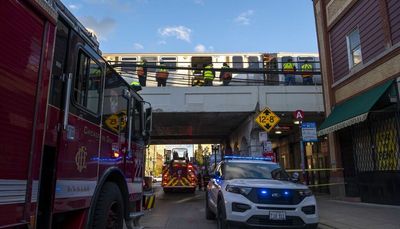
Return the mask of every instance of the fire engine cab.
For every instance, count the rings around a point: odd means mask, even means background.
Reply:
[[[185,148],[172,148],[172,159],[169,151],[165,156],[165,162],[163,166],[162,175],[162,185],[164,192],[177,191],[184,191],[195,192],[196,188],[197,181],[196,172],[194,165],[189,161],[187,149]]]
[[[0,9],[0,108],[0,228],[123,228],[123,221],[127,222],[127,227],[132,228],[143,213],[142,208],[144,151],[148,142],[151,128],[151,107],[142,98],[101,56],[98,42],[59,0],[3,0]]]

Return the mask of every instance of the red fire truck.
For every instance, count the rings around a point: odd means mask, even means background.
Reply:
[[[122,228],[124,219],[129,229],[142,214],[142,192],[144,153],[151,128],[151,108],[107,63],[101,56],[96,40],[58,0],[3,0],[0,4],[0,129],[0,228]]]
[[[171,160],[170,152],[165,155],[165,162],[163,166],[162,175],[162,185],[164,192],[177,191],[183,191],[183,190],[191,192],[195,192],[196,188],[197,180],[196,173],[196,169],[190,161],[189,161],[187,149],[183,148],[172,148],[172,158]]]

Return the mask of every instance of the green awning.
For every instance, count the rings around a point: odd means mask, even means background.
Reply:
[[[319,136],[327,134],[346,127],[366,120],[369,112],[376,103],[392,84],[394,80],[391,80],[377,87],[371,89],[355,97],[348,100],[343,103],[336,106],[331,113],[325,120],[319,128],[318,135]]]

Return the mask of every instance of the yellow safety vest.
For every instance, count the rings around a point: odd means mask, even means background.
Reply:
[[[295,67],[293,63],[284,63],[283,65],[283,69],[284,71],[288,71],[291,72],[289,71],[293,72],[294,71],[294,67]]]
[[[204,74],[204,79],[209,79],[213,80],[214,79],[214,75],[211,69],[212,67],[209,65],[208,64],[205,68],[204,72],[203,76]]]
[[[313,69],[312,65],[307,63],[308,64],[303,64],[301,68],[302,68],[302,71],[308,71],[308,72],[312,71],[312,67]],[[309,73],[308,73],[301,75],[305,78],[310,77],[313,75]]]

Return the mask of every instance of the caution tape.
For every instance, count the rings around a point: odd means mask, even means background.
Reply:
[[[324,168],[320,169],[305,169],[304,171],[310,172],[315,171],[335,171],[344,170],[344,168]],[[284,171],[288,172],[303,172],[303,170],[301,169],[291,169],[287,170]]]
[[[344,185],[347,183],[328,183],[326,184],[322,184],[308,185],[308,187],[314,187],[325,186],[340,185]]]

